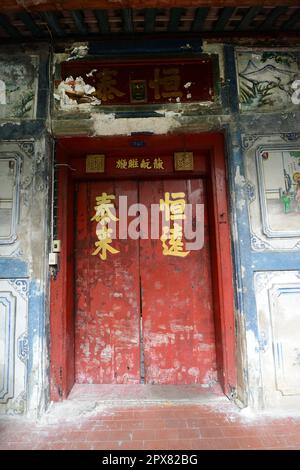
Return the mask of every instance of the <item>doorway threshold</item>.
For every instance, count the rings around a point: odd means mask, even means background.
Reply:
[[[140,384],[75,384],[70,393],[68,399],[79,401],[95,401],[98,403],[124,405],[133,403],[150,404],[167,403],[196,404],[198,403],[203,404],[220,399],[224,394],[219,384],[215,384],[209,387],[197,384],[185,385],[162,385]]]
[[[115,416],[130,416],[130,419],[136,417],[136,412],[149,409],[150,415],[153,411],[156,416],[168,416],[177,409],[185,417],[185,410],[193,410],[192,415],[199,408],[209,413],[214,410],[226,411],[228,407],[232,407],[232,403],[224,393],[219,385],[215,384],[210,387],[204,387],[200,385],[166,385],[132,384],[127,385],[117,384],[110,385],[88,384],[75,384],[67,399],[60,402],[51,402],[46,412],[41,418],[41,423],[49,423],[54,424],[63,421],[80,427],[84,420],[88,420],[88,429],[93,425],[93,420],[97,420],[99,416],[109,420]]]

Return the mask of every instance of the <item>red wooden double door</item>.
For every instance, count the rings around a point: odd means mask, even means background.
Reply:
[[[205,179],[167,179],[158,181],[103,181],[78,183],[76,215],[75,270],[76,276],[75,361],[76,383],[111,384],[147,383],[154,384],[209,384],[216,379],[216,362],[209,233]],[[113,202],[116,209],[116,216],[119,220],[119,196],[127,196],[127,205],[141,203],[150,210],[151,204],[158,204],[167,194],[184,193],[187,204],[204,204],[204,243],[201,249],[191,250],[187,256],[171,256],[163,254],[162,239],[140,238],[116,238],[110,244],[114,251],[106,251],[106,259],[101,259],[98,252],[95,256],[97,237],[97,221],[95,217],[96,198],[104,194],[116,196]],[[134,217],[129,215],[127,224],[131,223]],[[151,220],[149,215],[149,233]]]

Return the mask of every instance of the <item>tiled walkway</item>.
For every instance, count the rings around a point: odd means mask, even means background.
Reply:
[[[296,417],[254,416],[245,410],[240,410],[225,398],[219,396],[208,403],[190,404],[176,404],[171,402],[141,405],[128,405],[118,408],[111,404],[95,403],[91,400],[80,404],[70,401],[54,406],[37,424],[27,420],[14,418],[2,418],[0,422],[0,449],[30,449],[34,450],[51,449],[91,449],[120,450],[127,449],[136,450],[141,449],[163,450],[241,449],[300,449],[300,415]]]

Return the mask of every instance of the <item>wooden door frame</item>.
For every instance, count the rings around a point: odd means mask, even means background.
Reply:
[[[113,137],[89,138],[71,137],[60,138],[57,142],[56,152],[57,186],[57,200],[55,217],[57,221],[57,237],[61,242],[61,251],[59,255],[59,267],[56,277],[51,280],[50,293],[51,297],[50,308],[50,348],[51,352],[50,365],[51,374],[50,387],[51,400],[57,401],[66,399],[74,384],[75,371],[74,362],[74,288],[74,220],[75,182],[89,177],[82,172],[76,173],[72,167],[72,157],[74,152],[84,156],[89,153],[105,153],[105,150],[116,148],[122,149],[132,141],[132,137]],[[224,135],[219,133],[194,134],[154,136],[142,136],[150,145],[168,148],[173,152],[182,150],[182,138],[186,143],[185,150],[208,152],[207,166],[203,169],[208,185],[208,199],[211,203],[210,222],[211,253],[217,360],[218,378],[224,392],[228,397],[236,388],[236,374],[234,308],[233,273],[230,240],[230,232],[228,208],[224,146]]]

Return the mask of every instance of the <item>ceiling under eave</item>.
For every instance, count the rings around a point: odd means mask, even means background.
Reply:
[[[295,0],[261,0],[259,3],[258,0],[239,0],[237,3],[232,0],[214,0],[210,2],[207,0],[148,0],[146,1],[138,0],[57,0],[53,1],[43,0],[1,0],[0,11],[19,11],[23,10],[34,11],[42,11],[88,9],[138,8],[161,8],[184,7],[213,7],[242,6],[246,7],[262,5],[271,7],[280,6],[295,6]]]
[[[262,1],[260,6],[249,6],[249,0],[246,6],[240,6],[244,3],[239,1],[239,6],[223,6],[230,2],[224,1],[214,2],[214,6],[207,7],[198,5],[202,3],[182,0],[169,2],[161,0],[147,2],[147,8],[128,8],[143,3],[139,0],[126,1],[108,0],[89,1],[81,2],[73,0],[50,2],[43,0],[2,0],[0,10],[0,38],[2,43],[9,42],[16,42],[66,40],[96,40],[104,36],[112,38],[122,35],[193,35],[199,35],[203,38],[247,35],[252,36],[277,35],[282,34],[299,36],[300,26],[300,6],[288,6],[291,2],[282,0],[278,6],[263,6],[266,2]],[[172,8],[162,7],[148,8],[148,5],[168,5],[172,2]],[[198,6],[173,6],[177,3],[181,5],[197,3]],[[3,11],[3,5],[11,8]],[[119,5],[127,8],[115,8]],[[113,7],[108,9],[103,7],[108,6]]]

